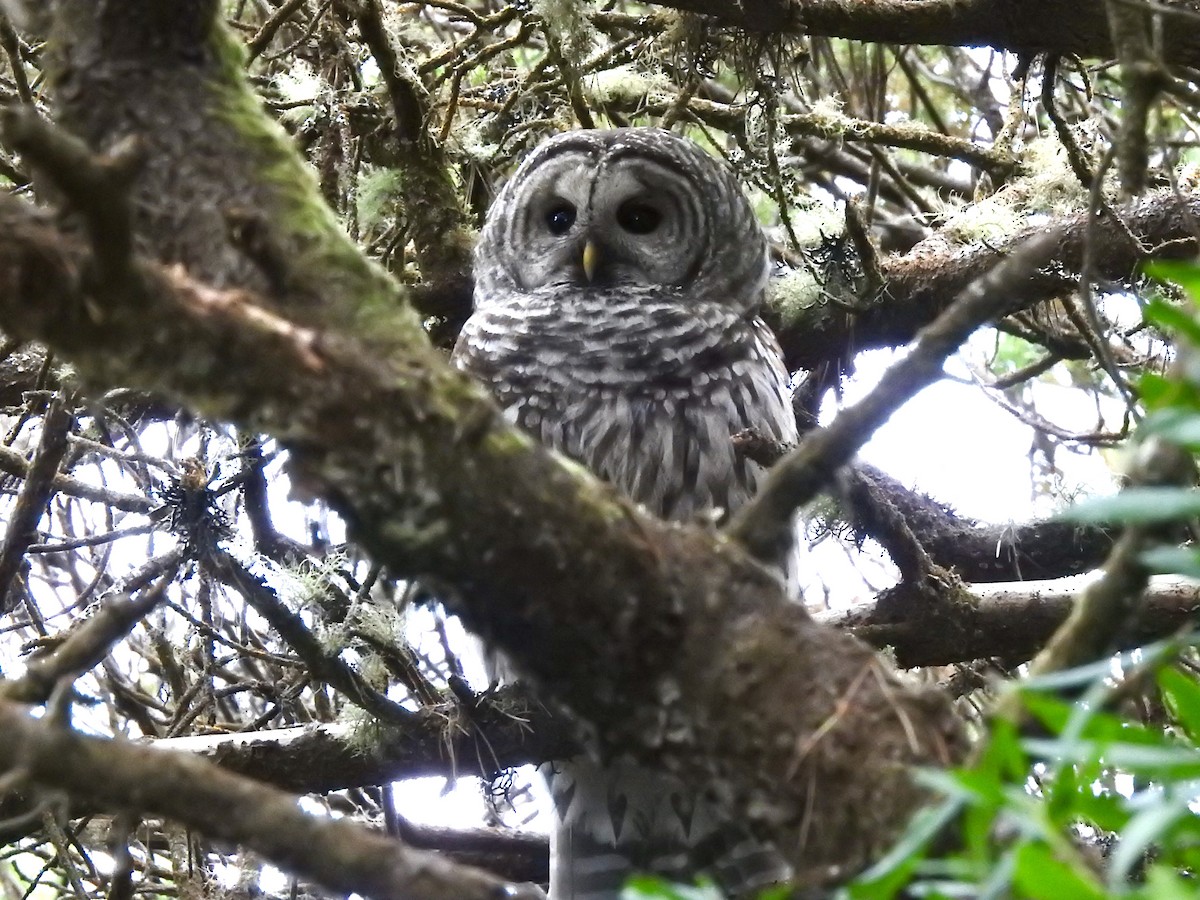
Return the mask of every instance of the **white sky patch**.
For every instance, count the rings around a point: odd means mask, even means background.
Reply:
[[[944,378],[921,391],[892,416],[864,447],[859,456],[908,486],[951,505],[959,514],[991,523],[1022,522],[1051,511],[1033,489],[1029,457],[1033,436],[1030,428],[995,403],[989,401],[978,386]],[[1060,427],[1082,433],[1096,429],[1096,409],[1085,401],[1078,388],[1042,382],[1036,386],[1038,410]],[[841,401],[829,400],[822,411],[822,422],[830,422],[836,413],[836,405],[851,406],[876,386],[887,367],[901,356],[901,351],[872,351],[857,356],[857,375],[844,386]],[[1096,451],[1076,452],[1064,446],[1055,459],[1069,480],[1101,494],[1111,491],[1114,477],[1106,461]],[[956,357],[947,362],[947,372],[964,379],[972,377],[967,367]]]

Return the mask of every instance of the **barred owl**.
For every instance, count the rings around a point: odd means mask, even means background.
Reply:
[[[757,314],[768,273],[767,243],[748,201],[730,172],[693,143],[656,128],[568,132],[546,141],[529,156],[494,200],[476,250],[474,308],[454,351],[455,363],[488,386],[511,419],[546,444],[579,462],[658,515],[678,519],[734,509],[751,497],[762,470],[737,452],[730,435],[748,428],[777,441],[794,442],[797,431],[789,400],[788,377],[776,340]],[[692,788],[630,764],[574,760],[550,777],[558,820],[552,834],[551,897],[558,900],[615,898],[630,871],[649,871],[684,880],[705,871],[735,893],[779,879],[782,865],[772,854],[741,839],[734,823],[721,823]]]

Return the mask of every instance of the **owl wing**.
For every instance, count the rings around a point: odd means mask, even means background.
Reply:
[[[791,867],[776,851],[754,840],[739,823],[724,818],[690,787],[669,776],[625,762],[606,764],[576,759],[547,773],[558,819],[551,837],[551,900],[616,900],[630,874],[649,871],[682,882],[692,882],[700,872],[711,877],[730,896],[746,896],[791,877]],[[662,516],[684,519],[713,508],[731,512],[752,497],[765,471],[738,453],[731,436],[748,428],[768,440],[791,445],[798,439],[795,417],[791,406],[788,375],[775,335],[756,317],[739,336],[744,345],[737,361],[729,365],[729,378],[715,378],[675,401],[661,400],[642,411],[629,396],[604,403],[613,421],[632,420],[634,427],[614,433],[611,426],[583,434],[567,451]],[[553,446],[564,437],[553,417],[540,410],[518,409],[514,418]],[[779,563],[790,583],[794,581],[793,552]],[[724,360],[713,359],[708,366],[717,372],[728,368]],[[719,350],[730,352],[727,340]]]
[[[675,360],[624,360],[633,370],[625,381],[612,353],[602,343],[579,340],[579,333],[535,335],[528,318],[496,306],[477,312],[464,329],[454,354],[455,363],[487,385],[512,421],[547,445],[573,458],[661,516],[683,520],[713,510],[733,511],[755,493],[764,469],[739,453],[731,437],[748,428],[769,440],[794,444],[797,435],[786,372],[776,338],[758,318],[738,319],[726,331],[713,335],[679,334],[659,342],[675,350],[692,341],[689,365],[680,367]],[[551,837],[551,900],[616,900],[630,874],[647,871],[687,883],[701,873],[709,874],[730,896],[742,896],[787,879],[791,869],[776,852],[752,840],[745,830],[706,805],[696,789],[665,775],[627,762],[601,763],[582,758],[544,769],[555,802],[556,820]],[[601,362],[594,378],[587,373],[590,362]],[[639,314],[652,316],[643,301]]]
[[[559,298],[544,306],[526,294],[510,305],[495,301],[476,311],[463,330],[454,353],[455,364],[486,384],[511,421],[549,446],[576,460],[660,516],[683,520],[717,510],[731,513],[753,496],[764,470],[739,452],[732,435],[749,428],[774,442],[795,443],[796,429],[786,369],[775,337],[759,318],[731,316],[727,307],[709,306],[714,318],[703,320],[704,308],[657,301],[653,295],[609,296],[588,309],[594,295]],[[616,900],[631,873],[645,871],[689,882],[703,871],[735,897],[786,879],[791,870],[781,858],[703,802],[696,787],[628,762],[605,763],[579,758],[545,770],[557,813],[551,836],[551,900]],[[599,340],[595,324],[608,322],[617,333],[613,341]]]

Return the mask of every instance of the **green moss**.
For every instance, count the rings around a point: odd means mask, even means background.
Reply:
[[[484,443],[484,449],[487,454],[502,457],[517,455],[527,452],[536,443],[533,438],[514,428],[501,430],[495,429],[490,431]]]
[[[375,345],[410,341],[421,333],[419,320],[403,301],[401,288],[380,268],[366,258],[348,236],[321,196],[314,172],[299,156],[286,132],[264,112],[260,101],[243,76],[243,49],[223,25],[215,28],[213,41],[219,63],[210,87],[215,120],[229,129],[231,144],[238,146],[243,164],[252,167],[258,195],[245,201],[260,210],[274,229],[274,241],[289,266],[284,287],[295,294],[319,297],[323,321],[312,324],[336,326]]]
[[[380,539],[387,545],[404,547],[418,555],[424,547],[434,551],[452,537],[449,526],[442,514],[442,507],[440,500],[436,507],[430,507],[428,515],[402,515],[412,510],[396,510],[394,515],[379,526]]]

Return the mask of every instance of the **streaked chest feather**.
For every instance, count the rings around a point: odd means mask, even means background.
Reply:
[[[788,398],[787,376],[770,333],[761,322],[732,315],[721,308],[657,306],[643,301],[605,309],[603,318],[586,309],[498,308],[478,311],[464,330],[456,356],[458,363],[489,385],[512,420],[548,445],[581,463],[660,515],[683,519],[705,510],[737,508],[754,492],[760,469],[738,455],[730,436],[749,427],[774,440],[793,441],[795,429]]]

